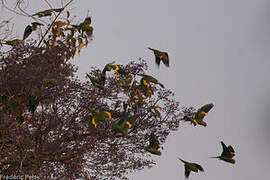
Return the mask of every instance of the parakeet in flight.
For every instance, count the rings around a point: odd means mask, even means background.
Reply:
[[[191,171],[196,172],[201,171],[203,172],[204,170],[201,165],[198,165],[200,164],[185,161],[180,158],[177,158],[184,163],[185,171],[185,177],[188,178],[190,174]]]
[[[213,107],[214,106],[211,102],[211,104],[207,104],[200,108],[193,117],[184,116],[186,117],[182,118],[184,119],[182,120],[189,121],[195,126],[198,125],[198,124],[203,126],[206,127],[207,125],[208,124],[204,121],[203,120],[204,118],[207,114]]]
[[[217,158],[224,161],[234,164],[235,164],[235,160],[233,159],[232,159],[236,154],[232,146],[230,144],[228,147],[223,143],[225,142],[221,141],[221,146],[222,144],[223,151],[220,156],[212,157],[213,158]]]
[[[155,56],[155,62],[158,66],[159,68],[160,64],[160,60],[161,61],[165,64],[165,66],[169,67],[169,57],[167,52],[163,52],[156,49],[151,48],[149,47],[148,49],[152,50]]]

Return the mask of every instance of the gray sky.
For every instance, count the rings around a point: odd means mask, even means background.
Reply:
[[[204,173],[197,174],[191,173],[190,179],[207,180],[222,180],[235,179],[240,180],[269,179],[270,125],[269,113],[270,99],[270,78],[269,74],[270,60],[270,0],[172,0],[168,1],[160,0],[93,0],[89,1],[76,1],[72,6],[74,14],[79,14],[81,19],[85,17],[88,9],[92,17],[94,29],[94,40],[89,44],[88,48],[83,50],[80,57],[74,59],[79,67],[79,76],[81,79],[94,63],[101,69],[105,63],[115,60],[119,63],[127,63],[131,60],[137,60],[141,57],[149,62],[149,73],[156,77],[168,88],[173,90],[176,94],[176,99],[181,102],[182,107],[193,105],[197,108],[207,103],[213,102],[215,106],[206,118],[208,127],[194,127],[184,123],[180,127],[178,131],[171,134],[164,146],[163,155],[159,157],[152,156],[157,162],[157,166],[151,169],[146,169],[130,175],[131,180],[153,179],[157,180],[172,179],[184,179],[184,167],[177,157],[200,163],[205,169]],[[209,157],[217,155],[222,151],[220,140],[233,146],[236,152],[236,164],[232,165]],[[151,47],[169,52],[171,68],[166,68],[162,64],[160,70],[155,67],[153,53],[146,48]],[[47,6],[38,4],[30,4],[39,10]],[[27,21],[17,22],[24,27]]]

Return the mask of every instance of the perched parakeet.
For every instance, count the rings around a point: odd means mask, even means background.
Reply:
[[[121,133],[122,134],[126,136],[128,135],[128,127],[129,129],[132,125],[129,119],[130,119],[129,116],[129,115],[126,111],[122,116],[117,124],[112,124],[112,126],[116,131]]]
[[[177,158],[184,163],[185,171],[185,177],[188,178],[190,174],[191,171],[196,172],[201,171],[203,172],[204,170],[201,165],[198,165],[200,164],[185,161],[180,158]]]
[[[97,124],[100,122],[105,122],[105,120],[110,119],[111,119],[111,113],[107,111],[96,111],[89,108],[87,109],[91,112],[92,116],[90,118],[90,122],[91,120],[90,124],[95,127],[97,127]]]
[[[151,133],[149,141],[149,145],[144,148],[144,149],[152,154],[159,155],[159,157],[162,153],[158,150],[160,148],[160,144],[157,138],[154,134],[155,133]]]
[[[3,44],[6,44],[12,46],[16,46],[20,44],[23,44],[25,42],[23,40],[17,39],[13,39],[15,40],[7,41]]]
[[[39,101],[36,96],[31,96],[29,97],[28,98],[28,103],[27,108],[28,106],[28,111],[34,113],[37,108],[39,104]]]
[[[158,80],[153,77],[149,75],[143,74],[139,74],[137,75],[142,76],[141,83],[141,84],[145,85],[149,87],[151,85],[148,85],[150,82],[155,84],[159,84],[163,89],[164,87],[165,86],[158,81]]]
[[[87,75],[87,76],[90,80],[93,85],[103,90],[105,89],[103,82],[102,81],[104,80],[97,79],[93,77],[88,74]]]
[[[198,124],[203,126],[206,127],[207,125],[208,124],[204,121],[203,120],[204,118],[207,114],[213,107],[214,106],[211,102],[211,104],[207,104],[200,108],[193,117],[189,117],[185,116],[183,119],[183,120],[188,121],[190,121],[194,126],[198,125]]]
[[[228,147],[224,144],[225,143],[221,141],[221,146],[222,144],[223,151],[220,156],[212,157],[213,158],[217,158],[224,161],[234,164],[235,164],[235,160],[233,159],[232,159],[236,154],[232,146],[230,144]]]
[[[159,68],[160,64],[160,60],[161,61],[165,64],[165,66],[169,67],[169,57],[167,52],[163,52],[156,49],[153,49],[149,47],[148,49],[152,50],[154,53],[155,57],[155,61]]]
[[[114,65],[113,68],[115,71],[122,75],[126,75],[128,73],[126,72],[125,72],[123,68],[120,67],[120,65]]]
[[[59,8],[57,9],[50,9],[39,12],[32,15],[33,16],[38,16],[39,18],[47,16],[51,16],[53,14],[51,13],[60,12],[64,10],[64,8]]]

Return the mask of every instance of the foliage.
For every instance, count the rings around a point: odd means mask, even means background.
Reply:
[[[93,31],[90,16],[80,23],[71,25],[70,18],[70,12],[65,10],[66,5],[60,12],[51,10],[35,14],[35,21],[52,16],[55,12],[55,18],[37,30],[31,32],[27,37],[33,37],[34,32],[41,35],[39,41],[15,39],[19,43],[11,43],[14,39],[10,39],[6,36],[0,40],[2,46],[10,46],[9,51],[3,51],[7,48],[2,48],[0,60],[0,175],[17,175],[31,174],[36,175],[43,179],[73,179],[77,178],[92,179],[111,179],[120,178],[124,179],[127,172],[153,166],[155,163],[145,149],[152,134],[158,137],[162,145],[171,131],[177,130],[180,120],[179,103],[174,100],[172,91],[162,88],[163,85],[157,81],[150,80],[141,74],[146,74],[147,66],[144,60],[137,62],[133,61],[126,65],[114,65],[110,68],[106,67],[104,71],[93,68],[87,74],[96,79],[104,78],[102,82],[105,88],[99,88],[89,81],[83,82],[73,77],[77,70],[69,61],[90,41]],[[93,127],[92,117],[103,117],[99,112],[109,112],[112,117],[101,120]],[[122,134],[116,131],[117,124],[126,129]],[[125,116],[124,122],[128,121],[129,126],[125,127],[120,121]]]

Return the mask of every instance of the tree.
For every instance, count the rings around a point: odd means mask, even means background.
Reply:
[[[23,1],[17,0],[18,12],[23,13],[35,21],[30,25],[26,25],[27,35],[20,39],[10,39],[10,30],[0,38],[1,52],[0,65],[0,175],[36,175],[42,179],[73,179],[77,178],[92,179],[113,179],[117,178],[126,179],[125,175],[129,172],[153,166],[155,162],[151,159],[151,154],[147,151],[157,150],[165,141],[170,132],[177,130],[180,121],[185,117],[193,117],[196,113],[195,108],[186,108],[180,110],[179,103],[174,100],[172,91],[168,90],[154,77],[147,75],[147,63],[141,59],[137,62],[132,61],[126,65],[116,65],[111,61],[101,70],[93,67],[87,74],[88,82],[83,82],[73,76],[78,69],[68,61],[76,56],[91,40],[93,29],[91,22],[91,17],[86,17],[81,23],[73,24],[70,16],[70,12],[66,9],[72,0],[61,7],[53,8],[34,13],[26,13],[22,7]],[[3,31],[8,27],[9,21],[3,21],[0,26]],[[40,38],[33,39],[35,32],[39,34]],[[2,4],[5,8],[10,9],[3,0]],[[33,28],[35,23],[45,24],[37,26]]]

